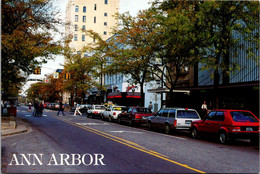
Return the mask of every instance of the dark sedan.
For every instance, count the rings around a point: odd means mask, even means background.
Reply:
[[[146,123],[146,121],[148,117],[153,115],[153,114],[150,109],[143,107],[130,107],[127,111],[123,112],[118,115],[118,123],[121,124],[122,122],[126,122],[131,126],[135,125],[136,124],[141,124]]]

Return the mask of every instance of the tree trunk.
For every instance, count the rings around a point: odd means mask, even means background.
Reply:
[[[169,103],[167,103],[167,107],[173,107],[174,105],[175,100],[174,102],[174,96],[173,89],[170,89],[169,98],[170,96]]]
[[[144,107],[144,100],[145,96],[143,88],[144,84],[145,83],[140,83],[141,91],[141,97],[140,106]]]

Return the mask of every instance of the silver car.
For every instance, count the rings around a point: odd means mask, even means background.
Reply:
[[[170,134],[172,130],[189,130],[191,126],[191,122],[198,120],[202,120],[201,119],[197,111],[193,109],[183,108],[163,108],[157,112],[154,116],[150,116],[147,121],[148,127],[151,129],[155,128],[164,129],[164,130],[166,134]]]

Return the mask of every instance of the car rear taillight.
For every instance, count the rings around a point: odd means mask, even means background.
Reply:
[[[174,121],[174,126],[178,125],[177,124],[177,120]]]
[[[233,127],[232,131],[241,131],[241,128],[239,127]]]
[[[116,115],[116,112],[113,112],[113,115]]]
[[[98,111],[94,111],[94,113],[98,113]]]
[[[260,127],[258,127],[258,131],[260,132]]]
[[[135,115],[135,118],[138,119],[142,119],[142,116],[138,115]]]

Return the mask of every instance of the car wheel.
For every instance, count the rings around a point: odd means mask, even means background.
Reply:
[[[130,119],[129,124],[129,126],[134,126],[134,123],[132,119]]]
[[[225,131],[221,131],[219,134],[219,140],[221,144],[227,144],[229,142],[229,138],[226,132]]]
[[[118,124],[122,124],[121,119],[122,118],[118,118]]]
[[[169,124],[167,124],[169,123],[165,124],[165,132],[166,134],[170,134],[171,133],[171,129]]]
[[[199,137],[199,133],[196,127],[195,127],[191,129],[190,133],[191,137],[196,139],[197,138]]]
[[[152,125],[150,121],[148,121],[148,128],[149,130],[153,130],[153,129]]]
[[[109,116],[109,122],[112,122],[112,118],[113,117]]]

